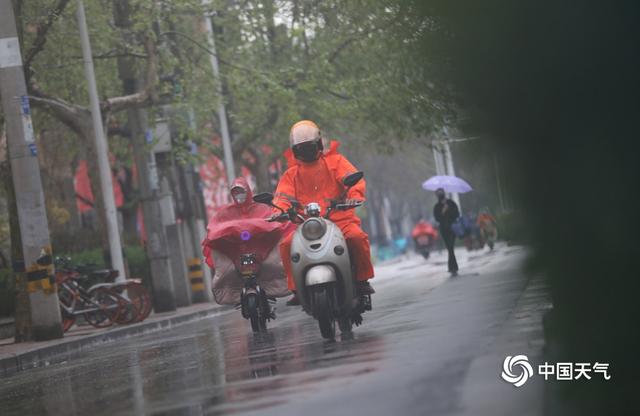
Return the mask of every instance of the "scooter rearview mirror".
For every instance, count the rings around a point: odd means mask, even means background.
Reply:
[[[342,183],[343,181],[344,186],[348,187],[349,188],[355,185],[363,178],[364,174],[362,171],[359,171],[348,175],[344,177]]]
[[[273,206],[273,202],[272,202],[274,198],[273,194],[266,192],[262,193],[260,193],[254,196],[253,199],[255,202],[269,205]]]
[[[273,203],[274,195],[270,193],[266,192],[262,193],[260,193],[254,196],[253,199],[254,202],[265,204],[275,208],[279,210],[282,214],[286,212],[280,207],[279,207]]]

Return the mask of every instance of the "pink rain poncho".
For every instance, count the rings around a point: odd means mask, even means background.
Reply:
[[[240,294],[244,285],[243,278],[237,270],[241,254],[254,253],[260,266],[258,277],[258,283],[269,297],[280,297],[288,294],[285,276],[278,249],[278,244],[283,236],[293,231],[292,227],[276,222],[268,222],[264,219],[271,216],[271,208],[267,205],[255,203],[252,199],[252,192],[245,178],[238,178],[233,182],[232,187],[241,186],[247,193],[247,199],[242,203],[232,203],[220,209],[207,226],[207,236],[202,243],[204,256],[208,265],[215,270],[212,285],[213,292],[216,302],[223,304],[237,304],[240,300]]]

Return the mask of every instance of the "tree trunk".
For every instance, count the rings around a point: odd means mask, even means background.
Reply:
[[[268,156],[265,155],[252,149],[248,149],[255,161],[251,166],[250,169],[255,178],[256,182],[254,193],[261,192],[269,192],[273,191],[269,171],[269,165],[268,167],[269,160]]]
[[[109,252],[109,241],[106,226],[106,215],[104,207],[104,202],[100,192],[107,191],[101,189],[97,155],[95,147],[95,141],[93,135],[93,129],[86,130],[80,140],[85,144],[87,169],[93,196],[93,208],[96,215],[96,227],[100,236],[101,246],[105,254]]]
[[[147,236],[146,250],[150,265],[153,296],[153,304],[155,312],[164,312],[176,310],[176,304],[173,280],[170,266],[167,240],[159,197],[159,187],[154,181],[152,169],[155,169],[155,157],[152,151],[145,148],[145,133],[148,127],[146,110],[136,108],[129,108],[127,113],[128,125],[133,145],[134,158],[137,169],[142,200],[143,218]],[[118,75],[122,82],[123,92],[130,95],[136,94],[138,79],[135,63],[131,58],[123,57],[117,57]],[[114,0],[114,22],[118,27],[129,30],[133,24],[129,18],[131,6],[128,0]]]

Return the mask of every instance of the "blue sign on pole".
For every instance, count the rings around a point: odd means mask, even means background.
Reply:
[[[21,103],[22,113],[25,115],[30,115],[30,107],[28,98],[25,94],[24,96],[21,96]]]
[[[153,142],[153,132],[151,129],[147,129],[145,133],[145,140],[147,144],[149,144]]]

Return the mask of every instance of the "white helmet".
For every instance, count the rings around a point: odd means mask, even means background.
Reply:
[[[313,121],[307,120],[303,120],[296,123],[291,127],[289,139],[291,147],[296,158],[304,162],[312,162],[318,159],[324,148],[321,133],[319,128]]]
[[[321,135],[320,130],[316,123],[310,120],[301,120],[293,125],[290,130],[290,134],[289,139],[291,147],[301,143],[319,140],[321,139]]]

